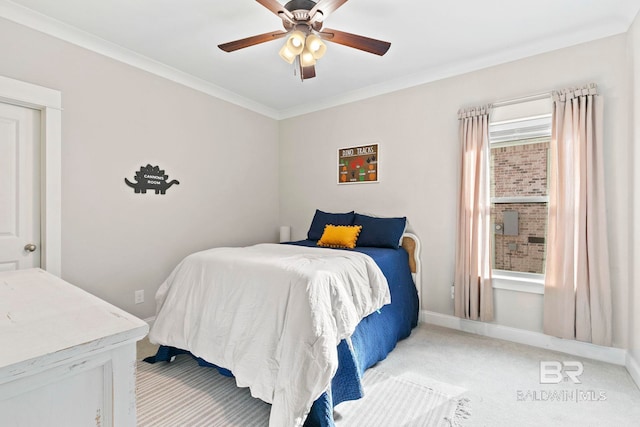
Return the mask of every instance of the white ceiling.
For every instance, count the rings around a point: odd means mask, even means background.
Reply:
[[[254,0],[0,0],[0,15],[164,76],[275,118],[283,118],[379,94],[627,31],[640,8],[640,0],[460,0],[456,1],[350,0],[325,20],[324,26],[392,42],[390,50],[383,58],[329,42],[326,55],[316,65],[317,77],[303,82],[293,74],[293,67],[280,59],[278,53],[284,39],[226,53],[217,48],[217,44],[283,28],[280,19]]]

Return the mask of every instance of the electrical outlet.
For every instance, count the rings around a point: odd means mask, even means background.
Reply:
[[[451,299],[454,299],[455,297],[455,289],[454,285],[451,285]]]
[[[135,300],[135,304],[139,304],[144,303],[144,290],[136,290],[134,296]]]

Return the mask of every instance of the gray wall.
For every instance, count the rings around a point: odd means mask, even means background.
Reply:
[[[62,189],[62,274],[64,279],[142,318],[155,315],[154,292],[177,263],[189,252],[220,245],[241,245],[277,240],[278,229],[278,125],[276,121],[19,25],[0,18],[0,75],[60,90],[63,96]],[[181,182],[164,195],[136,194],[124,184],[124,177],[132,179],[136,170],[147,163],[161,166],[171,178]],[[145,290],[145,304],[133,305],[134,292],[137,288]]]
[[[192,251],[220,245],[240,245],[276,240],[278,224],[291,224],[294,238],[304,238],[315,208],[336,211],[352,209],[379,215],[406,215],[423,242],[423,309],[452,315],[449,291],[453,273],[459,157],[456,111],[460,108],[595,81],[605,98],[605,160],[614,311],[614,345],[624,348],[630,343],[636,360],[640,359],[640,315],[634,314],[640,303],[640,267],[632,263],[631,253],[640,254],[640,227],[635,227],[635,240],[630,237],[629,228],[640,223],[640,174],[631,172],[634,164],[640,164],[640,150],[633,151],[632,134],[640,147],[640,99],[637,72],[630,73],[629,57],[640,70],[638,17],[631,33],[553,52],[287,120],[281,123],[0,18],[0,39],[12,42],[0,44],[0,75],[63,91],[63,278],[139,316],[154,315],[153,293],[178,261]],[[336,148],[379,141],[382,152],[380,184],[336,186]],[[532,330],[540,329],[541,296],[497,290],[496,323]],[[121,181],[145,163],[158,164],[181,183],[162,196],[136,195]],[[147,302],[133,306],[133,291],[144,288]],[[635,125],[630,125],[629,105],[635,105]],[[635,80],[635,96],[629,96],[629,80]]]
[[[605,166],[614,312],[614,344],[619,347],[626,347],[628,339],[630,264],[629,244],[630,206],[628,185],[631,175],[629,158],[631,149],[628,120],[629,93],[626,35],[623,34],[392,93],[286,120],[280,122],[280,200],[281,222],[293,226],[293,237],[303,238],[316,208],[331,211],[355,210],[384,216],[407,215],[412,227],[422,239],[423,291],[423,309],[445,314],[453,314],[450,286],[453,281],[459,160],[457,109],[592,82],[597,82],[605,100]],[[375,141],[381,144],[380,184],[336,186],[336,150],[341,147],[370,143]],[[508,295],[506,291],[498,291],[496,317],[501,324],[535,330],[540,324],[540,296],[532,294]]]

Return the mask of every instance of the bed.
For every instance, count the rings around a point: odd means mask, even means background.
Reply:
[[[361,378],[365,370],[386,357],[398,341],[407,337],[418,320],[420,279],[419,240],[414,234],[404,232],[403,226],[400,241],[394,236],[397,247],[358,246],[350,250],[319,248],[315,238],[284,244],[265,244],[244,248],[219,248],[190,255],[177,268],[157,292],[158,313],[150,334],[150,341],[161,345],[156,356],[145,360],[149,362],[170,361],[178,354],[189,353],[203,366],[214,367],[224,375],[235,376],[238,387],[249,387],[253,396],[272,404],[269,426],[333,426],[333,407],[342,402],[363,397]],[[221,282],[221,278],[211,279],[207,269],[226,270],[221,275],[231,283],[228,287],[195,285],[191,282]],[[297,289],[306,288],[306,295],[296,297]],[[360,283],[363,277],[369,279],[363,288]],[[307,237],[318,237],[312,232],[313,224]],[[272,318],[265,315],[266,311],[275,313]]]

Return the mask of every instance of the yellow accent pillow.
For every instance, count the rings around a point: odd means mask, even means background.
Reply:
[[[361,225],[353,226],[337,226],[329,224],[325,226],[325,228],[320,240],[318,241],[317,245],[322,247],[339,248],[351,249],[355,248],[357,239],[362,229]]]

